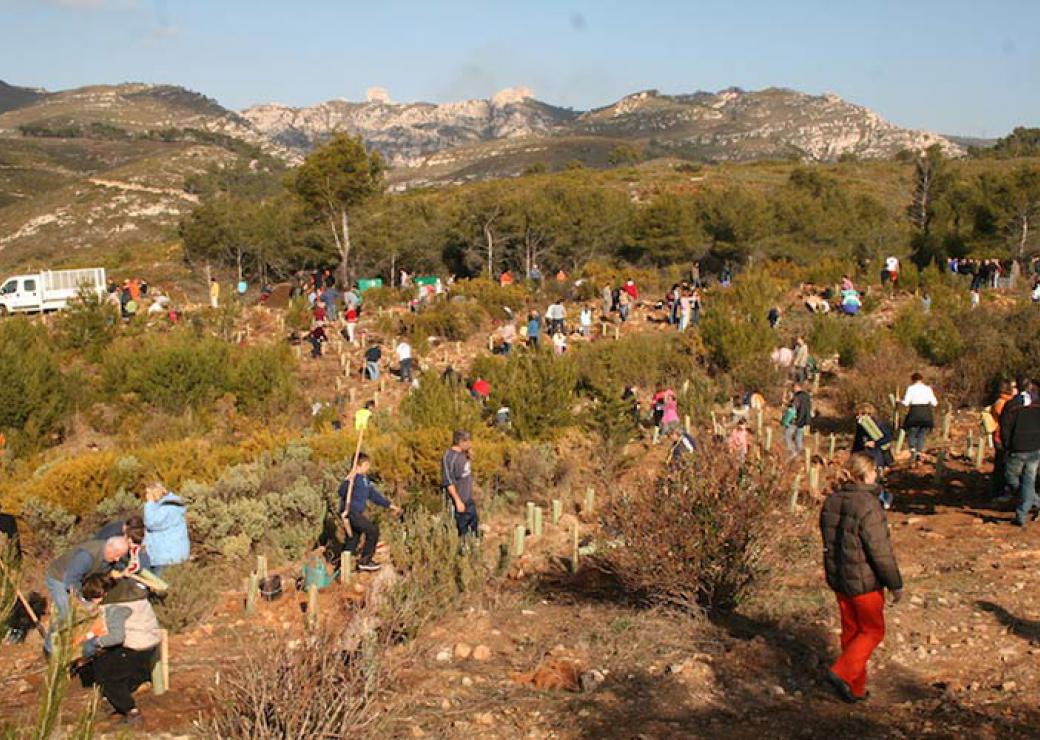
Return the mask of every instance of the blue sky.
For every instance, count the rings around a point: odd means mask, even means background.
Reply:
[[[301,106],[336,97],[362,99],[368,86],[385,86],[395,101],[441,101],[488,96],[504,87],[526,85],[547,102],[583,109],[607,104],[628,93],[649,87],[673,94],[738,86],[751,89],[780,85],[814,93],[831,92],[871,108],[897,124],[965,135],[999,136],[1018,124],[1040,126],[1040,0],[903,0],[869,0],[675,1],[478,2],[315,0],[0,0],[0,78],[10,83],[60,89],[88,84],[139,81],[185,85],[234,108],[274,101]]]

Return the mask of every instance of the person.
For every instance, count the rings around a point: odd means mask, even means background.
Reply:
[[[541,328],[541,319],[537,311],[532,311],[529,315],[527,326],[527,342],[529,347],[537,350],[539,347]]]
[[[550,304],[546,311],[545,317],[548,323],[548,333],[551,335],[564,332],[565,317],[566,313],[562,301],[556,300]]]
[[[894,458],[891,448],[893,437],[891,426],[877,415],[876,409],[870,402],[860,405],[856,419],[856,428],[851,450],[853,454],[859,453],[864,454],[873,459],[877,471],[878,485],[882,486],[881,501],[886,510],[891,507],[892,500],[891,495],[883,489],[884,471],[893,464]]]
[[[489,382],[482,377],[478,377],[471,385],[471,395],[482,403],[486,403],[489,398],[491,391],[491,386]]]
[[[634,300],[626,285],[625,289],[619,290],[617,303],[618,307],[618,312],[622,323],[626,322],[628,319],[631,307]]]
[[[354,428],[357,433],[367,429],[369,423],[373,415],[375,407],[375,400],[369,400],[360,408],[355,412],[354,423]]]
[[[803,451],[805,430],[811,425],[812,413],[812,401],[810,393],[804,389],[800,382],[795,382],[792,389],[792,396],[781,420],[784,431],[785,442],[790,458],[794,458]]]
[[[211,277],[210,282],[209,291],[211,308],[216,309],[219,307],[219,301],[221,289],[219,283],[215,277]]]
[[[638,429],[642,423],[641,414],[641,405],[638,396],[638,386],[627,386],[623,392],[621,398],[629,404],[629,412],[632,418],[633,426]]]
[[[71,548],[51,561],[45,573],[45,583],[53,605],[50,628],[44,646],[45,652],[50,653],[53,632],[57,630],[70,613],[70,597],[80,598],[84,581],[91,574],[108,574],[129,554],[130,542],[126,537],[121,535],[104,540],[89,540]]]
[[[731,267],[728,262],[723,267],[719,274],[719,280],[721,288],[729,288],[732,282],[733,276],[733,272]]]
[[[906,432],[908,446],[911,452],[912,464],[917,465],[921,454],[924,450],[928,431],[934,427],[934,420],[933,409],[939,404],[932,388],[923,382],[923,376],[916,372],[911,375],[911,384],[905,392],[902,404],[907,410],[904,420],[903,427]]]
[[[395,350],[399,363],[399,377],[402,382],[410,382],[412,378],[412,348],[406,337],[402,337]]]
[[[145,488],[146,501],[143,508],[143,522],[145,527],[144,546],[150,561],[150,570],[157,575],[167,568],[187,561],[190,556],[190,542],[186,519],[186,507],[183,499],[175,493],[170,491],[159,481],[154,481]]]
[[[672,443],[667,460],[667,466],[672,469],[681,465],[683,461],[689,458],[697,448],[695,438],[689,433],[678,427],[671,430],[669,437]]]
[[[931,312],[932,302],[932,298],[926,289],[921,296],[921,305],[923,313],[928,314]]]
[[[582,307],[579,317],[580,330],[582,337],[589,339],[591,335],[592,317],[592,308],[586,305]]]
[[[997,398],[986,410],[993,422],[992,440],[994,451],[994,464],[990,487],[991,495],[997,503],[1006,503],[1011,501],[1011,495],[1006,490],[1006,450],[1002,438],[1000,422],[1002,414],[1007,405],[1017,394],[1018,389],[1015,381],[1011,379],[1003,379],[1000,384]]]
[[[854,316],[858,314],[862,306],[862,302],[858,292],[854,289],[841,291],[841,306],[842,310],[845,315]]]
[[[147,549],[143,547],[146,532],[146,528],[142,516],[138,514],[133,514],[124,519],[114,520],[104,525],[91,536],[93,540],[106,540],[110,538],[123,536],[127,538],[129,546],[126,558],[120,562],[116,568],[131,573],[135,573],[143,569],[151,569],[153,564]]]
[[[365,364],[364,375],[371,380],[377,380],[380,374],[379,365],[382,355],[381,349],[378,342],[373,342],[365,352]]]
[[[774,305],[768,310],[767,319],[771,328],[775,330],[779,327],[781,316],[780,310],[778,306]]]
[[[553,352],[556,356],[560,356],[566,353],[567,349],[567,340],[563,333],[557,332],[552,335]]]
[[[514,278],[510,271],[506,269],[500,276],[499,281],[501,287],[505,287],[513,285],[514,281]]]
[[[452,445],[445,453],[442,459],[442,485],[452,507],[457,530],[460,537],[479,534],[479,517],[473,494],[471,459],[472,437],[467,430],[456,430],[453,435]]]
[[[978,308],[980,303],[980,292],[976,289],[972,289],[970,292],[970,308],[973,310]]]
[[[93,628],[86,633],[82,648],[83,656],[91,658],[86,669],[81,669],[80,674],[86,684],[96,683],[118,717],[125,723],[134,723],[141,718],[133,694],[143,684],[151,680],[151,668],[161,637],[159,622],[149,601],[147,588],[131,581],[117,582],[105,575],[95,574],[85,580],[83,586],[83,598],[100,609]]]
[[[808,381],[809,349],[807,343],[803,336],[798,336],[793,349],[793,354],[792,367],[795,380],[802,383]]]
[[[821,510],[819,523],[823,546],[823,558],[827,584],[836,595],[841,617],[841,654],[828,670],[827,679],[844,701],[853,703],[867,699],[867,664],[872,653],[885,637],[884,608],[884,589],[888,589],[895,604],[902,599],[903,582],[891,542],[885,514],[879,502],[876,467],[872,458],[862,454],[853,454],[847,466],[847,482],[828,496]]]
[[[345,549],[355,554],[363,536],[364,542],[358,561],[358,570],[369,571],[378,571],[381,566],[373,562],[380,534],[378,526],[364,515],[369,501],[394,513],[399,513],[400,509],[378,491],[369,479],[370,460],[364,452],[358,454],[356,464],[351,473],[339,486],[339,513],[349,524],[352,534],[347,541]],[[346,500],[350,492],[350,502]],[[350,482],[353,478],[352,490]]]
[[[1013,524],[1024,528],[1036,502],[1035,487],[1038,467],[1040,467],[1040,403],[1039,390],[1035,381],[1029,380],[1023,384],[1023,399],[1021,403],[1006,402],[1000,423],[1001,434],[1006,450],[1005,477],[1007,489],[1018,494],[1019,502]]]
[[[728,446],[731,453],[736,456],[740,465],[744,464],[749,450],[750,434],[746,419],[740,419],[731,431],[728,442]]]
[[[511,321],[507,321],[502,327],[500,331],[501,347],[501,354],[508,356],[511,352],[513,344],[515,344],[517,336],[516,325]]]
[[[337,321],[338,315],[338,303],[341,295],[334,285],[334,280],[330,277],[330,282],[321,293],[320,298],[325,308],[328,321]]]
[[[887,282],[887,286],[893,292],[898,288],[898,278],[900,266],[898,258],[894,256],[890,256],[885,259],[885,273],[887,273],[887,280],[884,274],[882,280],[883,286]]]
[[[678,402],[674,390],[669,388],[657,391],[652,400],[652,406],[654,410],[655,428],[653,440],[655,444],[661,435],[670,435],[672,431],[681,427],[678,412]]]
[[[358,314],[356,306],[348,306],[345,311],[346,333],[346,339],[352,345],[356,344],[356,331]]]
[[[536,284],[536,287],[540,287],[543,277],[542,273],[540,269],[536,263],[532,265],[527,277]]]
[[[19,562],[22,555],[20,538],[17,521],[13,515],[3,512],[1,505],[0,507],[0,555],[4,554],[5,548],[10,547],[14,558]]]

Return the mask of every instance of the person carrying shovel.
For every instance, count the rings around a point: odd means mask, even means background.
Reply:
[[[366,453],[359,453],[352,471],[348,478],[342,482],[339,489],[340,515],[349,525],[349,533],[345,549],[356,553],[363,536],[364,541],[358,563],[358,569],[365,571],[378,571],[381,566],[373,561],[379,537],[379,527],[365,516],[365,510],[369,501],[390,510],[394,514],[400,513],[400,509],[378,491],[369,479],[370,461]]]

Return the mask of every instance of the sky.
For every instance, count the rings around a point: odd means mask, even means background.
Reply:
[[[528,86],[539,100],[583,110],[612,103],[627,94],[650,88],[673,94],[738,86],[747,89],[781,86],[815,94],[830,92],[871,109],[898,125],[966,136],[997,137],[1019,125],[1040,126],[1040,0],[829,0],[659,0],[573,0],[568,2],[475,0],[0,0],[0,81],[55,90],[93,84],[135,81],[183,85],[236,109],[267,101],[302,106],[335,98],[364,99],[368,87],[385,87],[394,101],[446,101],[489,96],[505,87]]]

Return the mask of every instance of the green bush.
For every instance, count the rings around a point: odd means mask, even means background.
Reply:
[[[403,401],[399,410],[402,416],[409,421],[412,428],[417,429],[436,427],[450,430],[459,429],[474,430],[482,424],[480,403],[474,399],[462,384],[444,380],[438,376],[431,376],[423,379],[418,388],[414,389]]]
[[[497,282],[484,278],[458,280],[451,288],[451,295],[465,296],[478,304],[489,316],[503,320],[507,316],[502,309],[506,307],[517,313],[527,305],[527,293],[524,287],[518,284],[502,287]]]
[[[20,513],[23,531],[31,534],[32,550],[29,555],[37,561],[47,561],[70,546],[76,521],[76,517],[61,506],[35,498],[31,498],[22,502]]]
[[[60,317],[57,328],[60,345],[66,349],[80,350],[91,360],[96,362],[115,337],[119,324],[119,310],[90,290],[82,290],[77,298],[69,303],[67,310]]]
[[[0,320],[0,366],[2,373],[0,384],[0,433],[5,435],[14,454],[20,455],[41,447],[63,432],[66,418],[73,405],[72,389],[61,371],[62,365],[45,328],[21,316]]]
[[[227,580],[222,577],[218,577],[213,568],[204,568],[198,563],[191,561],[175,565],[163,571],[162,578],[169,584],[170,590],[155,604],[155,611],[161,625],[174,634],[182,632],[202,622],[212,614],[222,593],[219,584]]]
[[[624,387],[633,385],[650,389],[670,385],[677,385],[690,376],[702,372],[699,361],[697,336],[693,333],[683,334],[671,332],[627,335],[618,341],[608,341],[579,344],[574,348],[573,355],[581,388],[616,389],[619,395]]]
[[[381,308],[386,308],[403,305],[407,304],[411,296],[411,292],[391,287],[383,287],[371,288],[365,291],[363,297],[363,301],[364,309],[368,311],[375,311]]]
[[[812,329],[807,339],[811,353],[818,361],[837,353],[841,365],[848,368],[855,367],[857,362],[875,339],[864,322],[850,321],[847,318],[831,314],[815,314],[813,318]]]
[[[739,276],[730,289],[713,291],[710,295],[701,325],[701,332],[709,357],[717,368],[730,373],[740,385],[751,388],[768,388],[775,384],[778,375],[768,360],[777,340],[775,333],[768,323],[768,312],[780,295],[780,287],[777,281],[763,272],[750,272]]]
[[[577,375],[571,356],[557,357],[548,352],[521,352],[507,358],[483,356],[475,361],[471,372],[488,380],[491,386],[490,402],[492,407],[507,406],[512,410],[512,430],[520,440],[537,440],[553,438],[566,428],[578,422],[573,413]]]

